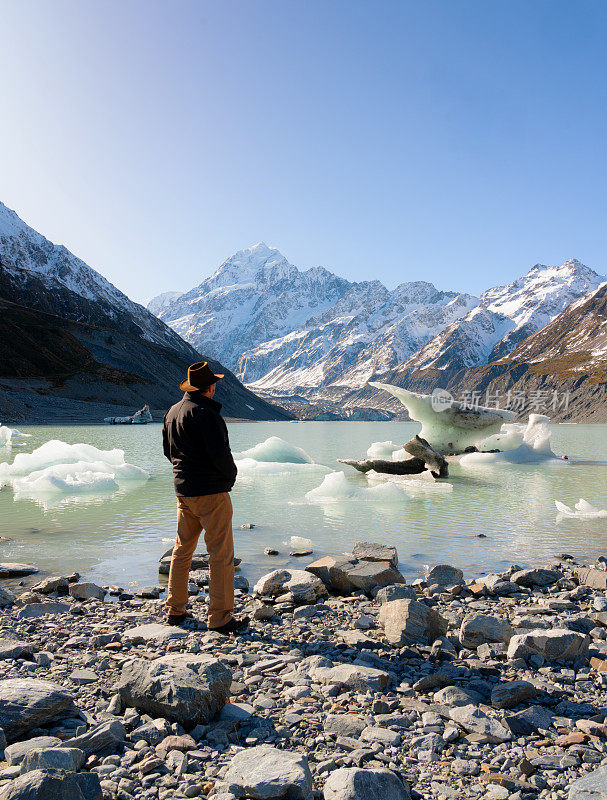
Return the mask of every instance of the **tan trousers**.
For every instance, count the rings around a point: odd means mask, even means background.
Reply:
[[[230,621],[234,607],[234,550],[232,526],[232,503],[228,492],[194,497],[178,497],[177,535],[171,561],[166,605],[170,614],[179,615],[185,612],[188,599],[188,583],[190,564],[203,528],[206,547],[210,558],[208,628],[220,627]]]

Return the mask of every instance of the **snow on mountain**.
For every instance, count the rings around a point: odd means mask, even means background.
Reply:
[[[159,318],[165,310],[170,307],[171,303],[175,302],[184,293],[177,291],[168,291],[156,296],[147,302],[146,306],[149,311]]]
[[[158,316],[195,347],[234,368],[243,352],[298,329],[312,317],[323,313],[348,291],[351,285],[349,281],[338,277],[321,267],[301,271],[289,263],[279,251],[262,243],[238,252],[222,264],[216,272],[197,286],[165,305]],[[157,305],[157,297],[147,307],[151,309]]]
[[[451,376],[460,370],[491,362],[511,352],[524,339],[545,326],[573,302],[594,290],[606,279],[573,258],[558,266],[536,265],[525,275],[510,284],[489,289],[481,295],[481,305],[447,327],[419,351],[396,369],[401,381],[416,371],[432,369],[444,370]]]
[[[263,392],[283,394],[307,394],[317,389],[330,388],[339,391],[357,389],[371,379],[384,374],[430,339],[440,330],[478,303],[478,298],[449,292],[441,292],[427,282],[406,283],[389,292],[378,280],[354,285],[347,294],[322,316],[309,321],[304,328],[244,353],[238,363],[237,372],[246,383]]]
[[[142,306],[132,301],[101,275],[69,251],[65,246],[54,244],[22,221],[16,213],[0,202],[0,265],[5,279],[14,285],[22,285],[25,292],[30,281],[40,280],[45,288],[55,293],[59,305],[63,293],[75,295],[101,308],[103,313],[117,320],[123,315],[127,315],[131,324],[135,323],[144,338],[155,343],[182,350],[184,345],[169,327],[163,324]],[[90,321],[83,317],[80,321]]]

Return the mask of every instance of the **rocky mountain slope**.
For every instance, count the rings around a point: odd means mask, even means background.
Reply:
[[[523,414],[533,410],[543,411],[556,419],[586,422],[607,422],[607,283],[603,283],[597,290],[573,303],[544,328],[524,340],[511,353],[486,365],[455,375],[449,384],[454,391],[478,392],[483,397],[487,396],[522,397],[525,402]]]
[[[0,339],[2,346],[0,365],[0,421],[96,421],[108,415],[131,413],[145,403],[152,405],[156,417],[181,396],[178,386],[186,372],[188,364],[201,359],[201,354],[142,306],[134,303],[109,282],[62,246],[55,245],[28,226],[11,210],[0,203]],[[246,390],[229,371],[220,391],[227,416],[255,419],[284,418],[285,414]]]

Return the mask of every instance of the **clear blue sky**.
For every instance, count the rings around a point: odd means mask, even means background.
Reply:
[[[53,241],[63,243],[138,301],[164,290],[191,288],[235,251],[262,240],[279,248],[296,266],[324,265],[353,280],[379,278],[389,286],[414,278],[472,292],[515,278],[536,262],[559,263],[574,256],[602,272],[607,271],[606,187],[607,97],[607,3],[602,0],[444,0],[364,0],[3,0],[0,33],[0,199]]]

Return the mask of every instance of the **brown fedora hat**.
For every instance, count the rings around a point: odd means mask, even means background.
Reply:
[[[201,390],[205,390],[210,386],[225,376],[222,374],[215,374],[209,367],[207,362],[198,362],[188,366],[188,372],[187,379],[180,384],[180,390],[188,392]]]

